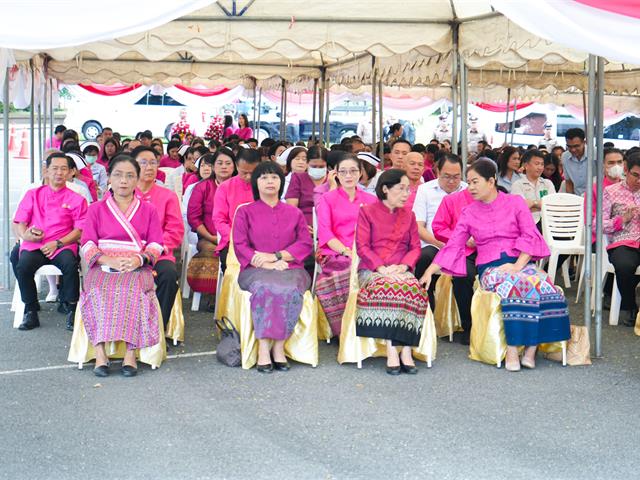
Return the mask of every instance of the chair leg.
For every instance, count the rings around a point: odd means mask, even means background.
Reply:
[[[428,356],[427,354],[427,368],[432,368],[432,357],[430,353]]]
[[[199,311],[199,309],[201,298],[201,292],[196,292],[194,291],[191,309],[193,311]]]
[[[549,277],[551,281],[551,283],[555,284],[555,279],[557,267],[558,257],[558,253],[554,251],[553,250],[549,259],[548,268],[547,272]]]
[[[83,362],[78,362],[78,369],[81,370],[83,369]]]
[[[567,341],[563,341],[562,344],[562,365],[565,366],[567,365]]]
[[[360,360],[358,360],[357,364],[357,368],[360,369],[362,368],[362,361]]]
[[[579,303],[579,301],[581,298],[581,293],[583,285],[585,270],[585,263],[582,257],[580,263],[581,264],[579,280],[577,290],[575,303]]]
[[[609,320],[609,325],[618,325],[618,320],[621,303],[621,296],[617,286],[617,281],[615,277],[614,278],[611,300]]]
[[[565,286],[567,289],[571,287],[571,285],[569,273],[569,266],[568,264],[570,260],[568,258],[563,264],[561,268],[564,282]]]
[[[15,310],[14,317],[13,328],[18,328],[22,322],[22,320],[24,313],[25,304],[20,300],[17,304]]]
[[[331,343],[331,339],[329,338],[327,338],[326,341],[327,344],[330,344]]]

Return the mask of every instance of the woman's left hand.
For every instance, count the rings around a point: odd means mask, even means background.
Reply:
[[[133,271],[142,265],[138,256],[132,256],[130,257],[124,257],[120,259],[120,267],[121,265],[120,271],[129,272]]]
[[[499,271],[506,272],[504,273],[510,274],[514,274],[519,273],[521,269],[514,263],[507,263],[497,267]]]

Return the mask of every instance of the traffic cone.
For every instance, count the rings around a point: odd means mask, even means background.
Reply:
[[[29,144],[28,133],[26,129],[23,129],[22,134],[21,145],[19,153],[14,157],[18,158],[29,158]]]
[[[10,132],[9,137],[9,141],[8,145],[9,152],[13,152],[16,146],[14,136],[15,138],[15,128],[13,127],[12,126]]]

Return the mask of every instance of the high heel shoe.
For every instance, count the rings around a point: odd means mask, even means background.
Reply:
[[[273,365],[272,363],[268,363],[263,365],[257,364],[257,371],[261,373],[272,373],[273,371]]]
[[[392,366],[394,367],[388,366],[386,368],[386,372],[387,374],[395,376],[400,375],[401,371],[401,366],[399,365],[397,366]]]
[[[405,363],[401,361],[401,370],[402,372],[407,374],[414,375],[418,373],[418,368],[414,365],[409,365],[403,364]]]
[[[519,372],[521,369],[521,365],[519,360],[512,361],[510,362],[505,359],[505,368],[507,371],[514,372]]]

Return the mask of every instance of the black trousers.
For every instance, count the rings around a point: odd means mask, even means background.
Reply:
[[[47,258],[40,250],[30,251],[25,250],[20,253],[14,268],[15,275],[19,285],[22,300],[25,305],[25,312],[40,310],[37,295],[37,290],[35,282],[35,272],[41,267],[45,265],[51,264],[57,267],[62,273],[62,284],[59,293],[60,302],[66,302],[70,304],[77,304],[79,297],[79,273],[78,268],[79,264],[78,259],[74,253],[69,250],[65,250],[59,253],[52,259]]]
[[[178,289],[178,276],[176,264],[169,260],[161,260],[156,263],[154,269],[156,273],[155,279],[156,289],[156,293],[160,306],[164,326],[166,329],[175,300]]]
[[[637,309],[636,296],[635,290],[640,280],[640,276],[635,275],[636,270],[640,263],[640,250],[624,246],[621,246],[608,250],[609,259],[615,270],[617,285],[621,295],[621,310],[631,311]]]
[[[454,295],[459,312],[461,325],[465,332],[470,333],[472,324],[471,311],[471,306],[474,290],[473,290],[477,269],[475,264],[476,256],[476,252],[466,257],[466,263],[467,275],[464,277],[452,277],[452,287]]]
[[[433,261],[439,250],[433,246],[429,245],[421,249],[421,254],[416,264],[415,271],[415,277],[419,280]],[[427,293],[428,293],[431,310],[434,311],[435,307],[435,298],[434,291],[438,276],[434,276]]]
[[[223,274],[226,270],[226,263],[228,252],[228,246],[224,248],[219,252],[219,256],[220,266]]]

